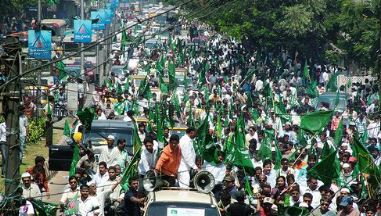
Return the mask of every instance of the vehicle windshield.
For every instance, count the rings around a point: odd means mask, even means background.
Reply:
[[[326,97],[323,96],[319,98],[318,101],[317,107],[321,107],[323,103],[325,103],[329,105],[329,109],[335,109],[335,106],[337,111],[338,110],[344,111],[346,106],[346,98],[344,97],[339,97],[339,102],[337,106],[336,108],[336,95],[335,97],[326,96]]]
[[[113,135],[115,138],[115,144],[118,139],[123,138],[127,141],[127,145],[126,146],[129,152],[130,152],[132,145],[132,138],[133,138],[132,134],[132,130],[127,130],[124,128],[118,129],[114,128],[106,129],[100,128],[98,129],[92,129],[86,138],[87,142],[89,139],[94,147],[95,146],[103,145],[107,144],[106,138],[110,135]]]
[[[149,49],[153,49],[159,47],[159,41],[149,41],[151,42],[147,42],[145,43],[145,47]]]
[[[147,209],[147,212],[146,216],[170,216],[174,215],[201,216],[219,216],[219,213],[217,207],[209,204],[196,203],[184,202],[154,202],[149,205]]]

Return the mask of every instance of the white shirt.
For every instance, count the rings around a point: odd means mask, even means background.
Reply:
[[[5,122],[4,122],[0,124],[0,142],[6,142],[6,127]]]
[[[22,197],[25,198],[31,198],[40,199],[42,198],[38,196],[41,196],[41,193],[39,188],[37,184],[33,183],[32,182],[29,188],[24,187],[26,186],[21,187],[23,188],[23,193]]]
[[[217,184],[222,183],[224,178],[226,174],[226,167],[223,163],[217,164],[212,164],[208,162],[204,161],[206,162],[203,165],[203,169],[211,173],[215,179],[215,183]]]
[[[104,175],[101,175],[98,171],[93,177],[92,181],[94,182],[97,187],[97,193],[103,192],[104,188],[103,186],[106,185],[107,180],[108,182],[109,176],[107,171]]]
[[[127,152],[126,150],[120,151],[118,147],[114,147],[111,152],[109,156],[109,159],[110,163],[107,163],[109,167],[110,166],[114,166],[117,164],[119,164],[121,168],[121,170],[124,170],[126,162],[129,161],[130,161],[130,157]]]
[[[79,188],[78,188],[74,191],[71,190],[71,188],[68,188],[64,190],[62,197],[60,201],[61,203],[66,204],[69,199],[73,199],[75,196],[79,197],[80,195]]]
[[[306,193],[310,193],[314,196],[313,197],[311,205],[313,208],[317,208],[320,205],[321,195],[320,191],[318,189],[314,190],[312,190],[308,187],[306,188],[301,188],[302,192],[303,190],[303,196]]]
[[[113,149],[114,148],[108,148],[108,145],[101,145],[103,146],[92,147],[94,151],[99,151],[99,159],[100,163],[102,161],[106,162],[106,164],[110,165],[111,163],[111,153]]]
[[[90,196],[85,200],[83,201],[80,196],[78,199],[79,203],[79,207],[78,211],[79,215],[84,216],[94,216],[94,213],[98,213],[99,211],[100,210],[95,208],[99,208],[100,204],[99,204],[97,199],[94,197],[90,197]]]
[[[154,148],[152,153],[151,153],[144,148],[141,155],[141,158],[138,165],[138,171],[139,175],[145,175],[147,171],[154,169],[156,164],[157,158],[157,148]]]
[[[184,171],[188,171],[191,169],[189,168],[197,169],[199,169],[198,168],[195,163],[196,155],[193,145],[193,141],[192,140],[188,135],[183,135],[185,136],[181,137],[179,144],[180,145],[181,153],[181,159],[179,169],[178,171],[180,172]]]
[[[19,117],[19,126],[20,136],[24,136],[28,135],[25,133],[27,133],[28,121],[27,117],[24,115],[23,115]]]
[[[276,172],[273,168],[267,176],[266,174],[267,179],[267,183],[269,183],[272,189],[273,188],[276,186],[276,176],[277,178]]]
[[[31,202],[27,200],[25,205],[20,206],[19,211],[19,216],[24,216],[33,215],[34,213],[34,208]]]

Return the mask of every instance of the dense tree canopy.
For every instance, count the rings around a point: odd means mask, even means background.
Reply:
[[[354,61],[361,66],[370,68],[374,67],[379,47],[379,37],[380,25],[379,20],[380,0],[339,0],[335,1],[329,0],[199,0],[187,5],[189,13],[187,18],[200,20],[210,24],[218,30],[238,39],[248,46],[262,50],[269,50],[276,52],[285,49],[292,53],[297,53],[304,58],[324,60],[335,63],[340,58],[350,62]]]

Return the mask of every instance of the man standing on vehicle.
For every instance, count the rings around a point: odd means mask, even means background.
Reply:
[[[174,187],[176,184],[176,178],[177,176],[181,158],[181,150],[179,146],[179,136],[176,134],[172,134],[170,138],[169,145],[165,146],[162,153],[156,164],[155,170],[161,174],[162,176],[162,180],[164,180],[168,182],[169,186]]]
[[[190,176],[190,169],[192,168],[195,170],[199,170],[195,163],[196,155],[193,145],[193,139],[196,137],[197,133],[196,129],[192,127],[190,127],[186,130],[186,134],[180,139],[181,159],[179,170],[178,177],[179,186],[182,188],[189,188]]]
[[[111,164],[111,155],[112,149],[113,151],[115,137],[113,135],[109,135],[107,138],[107,146],[103,145],[97,147],[93,146],[92,148],[94,151],[95,152],[99,151],[99,161],[103,161],[107,163],[105,164]]]

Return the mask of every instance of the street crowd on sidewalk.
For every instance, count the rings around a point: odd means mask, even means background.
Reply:
[[[180,21],[179,26],[190,33],[184,38],[172,32],[166,41],[148,54],[141,43],[134,50],[141,59],[138,67],[146,74],[138,86],[131,78],[138,71],[130,71],[117,75],[111,72],[104,83],[86,97],[92,97],[93,104],[82,111],[66,136],[70,138],[74,147],[74,155],[67,186],[60,201],[62,215],[120,215],[141,216],[147,193],[141,185],[148,171],[154,171],[171,187],[191,188],[194,174],[204,170],[210,172],[216,181],[212,192],[218,203],[219,210],[223,216],[257,215],[261,216],[280,215],[337,215],[342,216],[381,215],[380,187],[381,141],[378,85],[373,81],[349,82],[339,86],[337,80],[339,74],[348,74],[346,69],[313,61],[283,50],[273,53],[248,48],[236,40],[213,31],[203,24]],[[93,119],[104,120],[122,119],[133,124],[135,128],[133,155],[126,150],[127,140],[110,135],[105,138],[107,145],[93,147],[82,136]],[[36,173],[45,173],[41,166],[42,158],[37,158],[35,167],[22,175],[23,187],[23,197],[27,200],[39,196],[42,190],[48,192],[47,182],[43,175],[36,177]],[[176,77],[176,68],[185,68],[186,72],[181,84]],[[186,126],[185,134],[181,136],[171,130],[178,125]],[[319,97],[330,92],[333,100],[321,102]],[[97,161],[94,151],[101,152]],[[160,94],[151,89],[160,89]],[[192,43],[196,39],[200,43]]]

